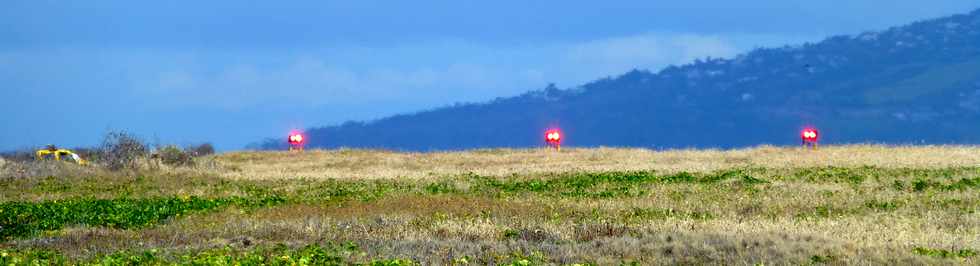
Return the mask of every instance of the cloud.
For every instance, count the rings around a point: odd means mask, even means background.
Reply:
[[[563,59],[569,64],[575,66],[571,71],[582,74],[591,73],[593,77],[616,75],[634,69],[646,69],[655,71],[668,65],[689,63],[698,58],[712,57],[716,58],[733,56],[739,51],[734,43],[716,35],[678,34],[655,34],[649,33],[630,36],[603,39],[568,45]]]
[[[165,70],[158,73],[156,78],[141,86],[148,96],[159,98],[168,105],[212,105],[230,109],[234,109],[258,105],[296,105],[313,106],[335,104],[369,104],[391,102],[421,102],[429,104],[457,100],[475,101],[499,87],[517,87],[525,79],[519,74],[505,69],[462,63],[439,67],[395,68],[380,66],[364,69],[344,69],[341,64],[329,64],[324,61],[308,58],[296,58],[292,63],[275,67],[259,67],[257,63],[227,66],[213,72],[203,71],[194,72],[184,69]]]
[[[579,42],[549,43],[537,45],[492,46],[454,40],[386,47],[336,47],[301,55],[249,56],[274,52],[245,53],[233,63],[210,57],[207,53],[194,55],[199,63],[185,64],[165,64],[169,68],[148,70],[154,77],[138,87],[146,96],[160,99],[163,105],[211,105],[232,109],[263,105],[290,105],[319,106],[332,104],[365,105],[399,103],[403,106],[429,107],[460,102],[482,101],[498,97],[514,95],[555,82],[568,88],[604,76],[616,75],[637,68],[655,71],[668,65],[688,63],[699,57],[731,57],[744,50],[740,39],[761,39],[757,36],[735,36],[687,34],[664,34],[648,33]],[[379,107],[380,112],[390,111]]]
[[[643,69],[655,72],[667,66],[688,64],[702,58],[730,58],[757,47],[792,45],[820,40],[817,36],[794,35],[732,33],[728,34],[659,33],[658,33],[645,33],[633,35],[600,39],[562,45],[554,48],[562,52],[556,57],[564,66],[565,74],[560,73],[552,75],[573,81],[572,85],[586,82],[600,77],[618,75],[634,69]]]

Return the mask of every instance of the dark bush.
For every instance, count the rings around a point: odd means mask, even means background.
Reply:
[[[212,144],[208,143],[204,143],[196,146],[190,146],[186,148],[186,151],[191,154],[190,155],[195,157],[211,155],[215,153],[215,150]]]
[[[163,164],[173,166],[188,166],[193,165],[194,162],[191,153],[183,150],[176,146],[172,145],[168,145],[161,148],[155,154],[160,160]]]
[[[130,134],[125,132],[108,132],[98,150],[98,160],[108,168],[112,170],[129,169],[136,169],[139,165],[140,159],[145,158],[148,152],[147,146],[141,140]]]

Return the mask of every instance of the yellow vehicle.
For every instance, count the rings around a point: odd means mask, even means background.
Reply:
[[[59,149],[53,145],[48,145],[45,149],[41,149],[36,151],[35,155],[36,155],[35,159],[39,161],[42,160],[51,160],[71,162],[76,163],[80,165],[86,165],[89,163],[83,159],[78,155],[70,150],[64,149]]]

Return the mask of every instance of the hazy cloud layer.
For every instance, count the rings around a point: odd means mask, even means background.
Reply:
[[[576,43],[555,43],[531,46],[491,47],[459,40],[391,47],[342,47],[304,54],[279,54],[261,51],[248,54],[270,54],[266,56],[238,58],[234,64],[220,64],[220,58],[209,58],[211,53],[197,53],[183,56],[197,59],[181,63],[161,62],[155,65],[168,66],[146,70],[153,78],[141,78],[134,88],[141,96],[159,98],[159,105],[201,105],[235,109],[267,104],[314,106],[337,104],[403,103],[429,106],[459,102],[482,101],[494,97],[513,95],[555,82],[565,86],[574,86],[602,76],[617,75],[636,68],[655,70],[671,64],[681,64],[705,57],[730,57],[745,49],[748,42],[766,39],[765,44],[778,44],[804,41],[801,37],[778,36],[727,36],[684,34],[641,34]],[[427,57],[436,58],[419,65],[406,64],[405,60],[420,60]],[[138,58],[145,55],[136,53],[131,56]],[[362,62],[350,66],[346,62]]]

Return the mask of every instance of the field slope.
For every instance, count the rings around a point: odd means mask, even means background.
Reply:
[[[495,149],[432,153],[402,153],[366,150],[316,150],[303,153],[271,152],[235,152],[200,159],[194,168],[148,169],[126,173],[48,164],[33,177],[0,177],[0,264],[75,264],[163,264],[405,264],[641,264],[979,264],[980,256],[980,148],[960,146],[925,146],[901,147],[858,145],[823,147],[817,151],[768,146],[737,150],[568,149],[558,152],[542,149]]]

